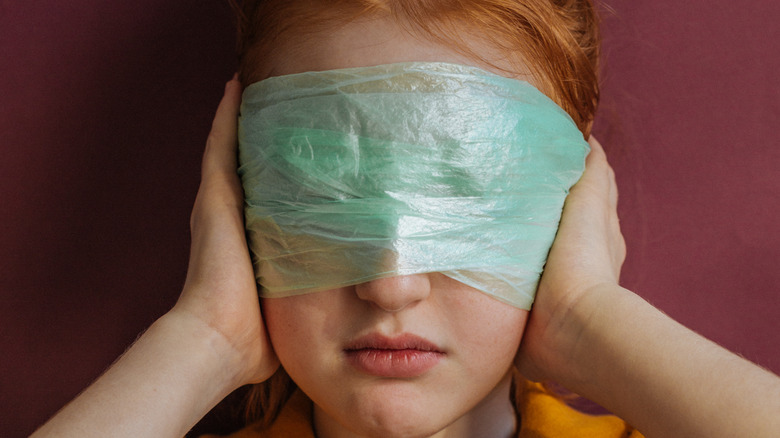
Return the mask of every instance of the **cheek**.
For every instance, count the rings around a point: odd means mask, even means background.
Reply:
[[[278,299],[263,299],[261,305],[262,313],[267,332],[276,353],[279,354],[279,347],[286,344],[284,340],[291,329],[290,324],[291,319],[287,307]]]
[[[296,297],[277,298],[262,299],[262,311],[269,337],[276,353],[282,362],[293,362],[310,347],[304,341],[311,339],[307,334],[312,324],[307,321],[311,315],[303,309],[306,300],[301,300]]]
[[[262,299],[262,310],[267,330],[273,347],[281,363],[291,376],[303,372],[311,373],[328,366],[332,355],[333,345],[339,338],[337,321],[343,319],[338,317],[338,301],[334,291],[327,294],[307,294],[296,296]]]
[[[475,362],[489,366],[494,362],[496,368],[508,367],[513,361],[517,353],[529,312],[498,301],[480,292],[472,292],[464,302],[460,303],[459,308],[460,317],[452,319],[459,322],[451,328],[462,341],[461,347],[466,354],[473,358]]]

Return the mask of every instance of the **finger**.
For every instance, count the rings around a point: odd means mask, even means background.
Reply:
[[[592,149],[597,149],[597,155],[599,155],[598,160],[601,162],[596,166],[605,167],[607,174],[607,182],[609,185],[609,195],[610,205],[615,206],[617,205],[618,197],[618,191],[614,169],[609,165],[606,154],[602,146],[592,135],[588,141]]]
[[[591,147],[591,153],[588,157],[586,168],[594,169],[594,172],[602,172],[603,180],[603,184],[606,184],[609,202],[609,204],[612,208],[616,208],[618,200],[618,190],[616,180],[615,172],[609,164],[605,153],[600,143],[592,136],[587,140]]]
[[[591,147],[591,151],[586,159],[586,167],[585,174],[593,179],[600,179],[603,184],[609,184],[612,175],[612,170],[608,163],[606,154],[600,143],[592,136],[588,139],[588,142]],[[607,189],[607,186],[602,186],[603,189]]]
[[[236,152],[237,148],[237,123],[241,98],[241,85],[235,77],[226,84],[224,95],[218,107],[207,142],[202,165],[202,176],[204,180],[216,174],[225,173],[234,174],[237,166]]]
[[[241,96],[241,85],[235,77],[225,85],[225,92],[216,112],[211,131],[208,137],[202,163],[202,178],[191,217],[191,229],[193,233],[193,242],[197,241],[195,230],[209,230],[208,226],[198,226],[199,224],[222,223],[233,223],[242,227],[243,196],[237,172],[237,121]]]
[[[613,263],[615,278],[619,278],[621,268],[626,256],[626,245],[620,227],[620,223],[617,211],[618,197],[618,190],[615,173],[608,162],[602,146],[595,138],[591,136],[588,142],[595,153],[591,161],[588,165],[590,170],[596,170],[591,173],[598,173],[602,181],[600,184],[601,189],[607,193],[607,209],[609,229],[608,233]]]
[[[585,169],[579,181],[572,187],[570,196],[567,199],[567,203],[576,200],[581,200],[597,198],[608,204],[610,197],[610,193],[614,190],[611,186],[614,176],[611,168],[608,163],[603,149],[599,143],[591,137],[589,140],[591,146],[591,150],[586,158]]]
[[[591,148],[591,152],[595,152],[594,158],[599,155],[599,158],[606,158],[606,155],[604,151],[603,147],[600,143],[593,135],[588,138],[588,142]],[[590,154],[589,157],[590,159]]]

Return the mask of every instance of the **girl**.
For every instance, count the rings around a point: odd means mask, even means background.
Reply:
[[[268,381],[260,389],[265,423],[245,429],[240,436],[496,436],[627,436],[633,429],[615,418],[590,421],[548,400],[535,386],[521,382],[514,369],[532,381],[553,380],[605,406],[648,436],[771,436],[780,424],[780,384],[777,377],[725,351],[676,324],[629,291],[617,286],[625,251],[616,213],[617,191],[601,147],[591,138],[585,173],[569,195],[531,314],[437,271],[382,277],[318,292],[258,300],[255,275],[245,239],[243,217],[244,197],[236,170],[236,125],[243,86],[235,79],[228,83],[204,152],[202,181],[192,216],[192,250],[187,279],[180,299],[173,309],[158,320],[114,366],[41,429],[35,436],[181,436],[218,401],[240,385]],[[595,21],[588,1],[394,1],[282,1],[246,2],[243,10],[240,76],[244,86],[274,76],[412,62],[431,62],[474,67],[502,76],[530,82],[566,110],[587,138],[597,99]],[[301,388],[286,404],[285,373]]]

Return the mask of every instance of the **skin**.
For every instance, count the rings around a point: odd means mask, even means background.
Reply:
[[[441,274],[433,273],[381,279],[351,287],[311,294],[263,300],[266,321],[276,352],[289,375],[315,403],[315,422],[318,435],[325,438],[348,436],[473,436],[478,431],[493,431],[496,436],[508,436],[515,428],[515,415],[509,400],[510,370],[519,345],[527,312],[507,305]],[[364,374],[349,364],[342,349],[350,340],[369,333],[397,334],[411,333],[425,338],[439,346],[447,356],[431,370],[415,378],[387,378]]]
[[[681,326],[631,292],[620,287],[617,281],[625,250],[616,211],[617,193],[612,172],[600,145],[593,139],[584,174],[567,198],[559,231],[550,253],[538,294],[523,336],[516,364],[528,379],[552,379],[610,409],[650,437],[774,437],[780,429],[780,378],[725,350]],[[192,215],[192,251],[187,279],[178,303],[151,326],[113,366],[33,435],[37,437],[181,437],[214,405],[236,387],[266,379],[279,367],[264,327],[243,229],[243,198],[236,171],[236,124],[241,88],[237,80],[231,80],[218,109],[204,155],[202,180]]]
[[[355,436],[398,437],[423,436],[510,436],[515,428],[515,414],[509,399],[511,381],[509,373],[520,342],[528,312],[510,306],[441,274],[432,273],[382,279],[356,286],[312,294],[263,300],[265,319],[276,353],[288,374],[315,403],[315,427],[322,438]],[[414,37],[390,18],[373,18],[350,22],[332,31],[285,38],[260,69],[274,75],[364,66],[406,61],[443,61],[487,67],[464,57],[449,47]],[[372,332],[393,335],[411,333],[428,339],[446,351],[446,359],[432,370],[415,379],[378,378],[361,373],[347,362],[342,349],[349,339]],[[283,56],[292,51],[303,56]],[[488,47],[480,47],[483,53],[489,52]],[[479,41],[468,41],[479,48]]]
[[[532,80],[527,68],[522,63],[510,62],[503,53],[476,37],[464,32],[459,41],[481,56],[483,60],[475,60],[452,47],[412,34],[394,19],[386,17],[364,18],[341,24],[335,28],[315,33],[310,32],[303,36],[288,32],[266,56],[265,60],[257,68],[263,78],[309,71],[317,71],[415,61],[446,62],[476,66],[507,77],[507,71],[515,72],[512,77],[528,81]]]

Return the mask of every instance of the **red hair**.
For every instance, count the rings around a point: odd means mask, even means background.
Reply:
[[[358,17],[370,15],[389,15],[412,31],[451,47],[471,58],[489,64],[488,60],[468,49],[468,45],[463,43],[463,36],[476,37],[492,45],[518,68],[505,72],[510,76],[519,75],[529,68],[537,87],[568,112],[584,135],[588,136],[599,99],[598,73],[599,37],[597,14],[592,0],[315,0],[246,0],[238,7],[238,37],[239,75],[244,86],[262,79],[259,67],[273,48],[277,39],[283,39],[289,31],[314,33],[332,28]]]
[[[239,5],[231,0],[238,17],[239,76],[244,86],[263,79],[260,66],[276,46],[275,42],[293,32],[298,36],[335,28],[340,24],[362,16],[391,16],[410,31],[451,47],[469,57],[504,71],[510,76],[520,76],[529,69],[536,86],[569,113],[585,137],[589,135],[599,98],[598,63],[600,42],[597,16],[593,0],[245,0]],[[256,386],[248,393],[248,419],[268,426],[273,422],[281,408],[295,389],[295,385],[281,368],[271,379]],[[492,45],[516,67],[514,71],[494,65],[464,45],[464,36],[475,37]]]

